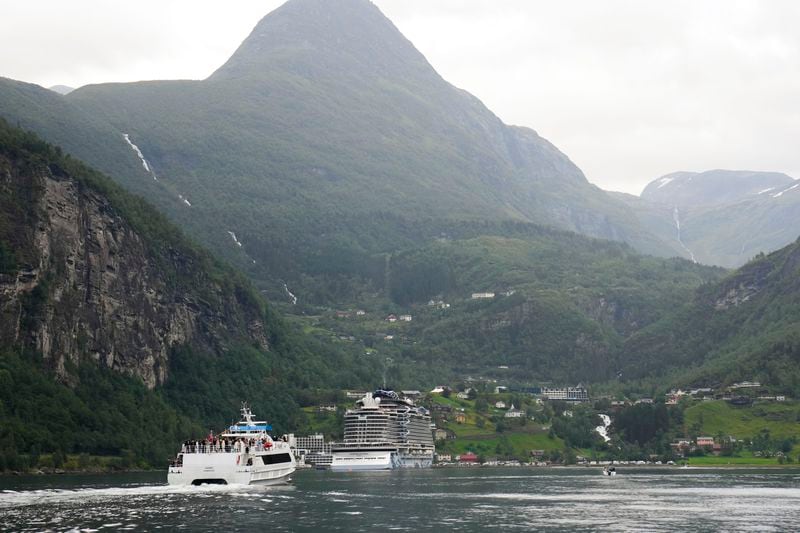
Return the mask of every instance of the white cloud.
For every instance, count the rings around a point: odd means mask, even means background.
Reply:
[[[800,178],[800,157],[796,148],[800,125],[800,3],[787,0],[680,0],[660,3],[629,0],[543,2],[526,0],[375,0],[378,5],[449,81],[475,94],[506,122],[533,127],[569,155],[594,183],[608,189],[637,192],[651,179],[674,170],[702,170],[721,167],[784,171]],[[206,77],[227,58],[265,13],[281,4],[281,0],[218,3],[207,0],[147,0],[126,4],[100,0],[42,1],[6,5],[0,24],[0,75],[47,85],[150,79]]]

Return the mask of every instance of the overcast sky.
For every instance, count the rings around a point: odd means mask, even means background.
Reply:
[[[507,123],[532,127],[555,144],[583,169],[589,180],[603,188],[638,194],[649,180],[672,171],[723,168],[782,171],[800,179],[800,2],[793,0],[675,0],[656,2],[640,0],[378,0],[374,1],[447,80],[477,96]],[[46,85],[63,84],[75,87],[95,82],[206,77],[227,59],[263,15],[281,4],[282,0],[243,1],[179,0],[140,0],[122,3],[105,0],[4,0],[0,20],[0,76]]]

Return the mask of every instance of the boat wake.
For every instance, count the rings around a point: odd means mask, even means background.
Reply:
[[[132,497],[165,496],[178,496],[182,495],[199,496],[225,493],[243,497],[263,498],[265,493],[293,489],[290,485],[263,486],[259,485],[230,485],[145,485],[125,487],[86,488],[70,489],[46,489],[21,491],[7,490],[0,491],[0,509],[22,507],[33,505],[41,505],[104,500],[124,500]]]

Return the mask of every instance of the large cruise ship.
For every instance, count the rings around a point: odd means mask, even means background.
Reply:
[[[273,428],[264,421],[257,421],[247,405],[242,405],[242,420],[231,426],[219,436],[210,435],[202,441],[188,441],[184,443],[180,452],[170,466],[168,472],[168,483],[172,485],[231,484],[248,484],[269,485],[287,482],[296,468],[295,459],[288,443],[280,440],[274,441],[268,433]]]
[[[397,468],[426,468],[432,465],[434,449],[430,414],[425,408],[416,406],[410,399],[402,398],[394,391],[384,390],[378,390],[367,394],[356,402],[356,408],[346,412],[344,419],[344,435],[342,443],[333,444],[331,469],[335,471],[378,470],[385,470]]]

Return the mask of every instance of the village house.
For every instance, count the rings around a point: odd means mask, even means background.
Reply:
[[[499,394],[504,393],[508,391],[508,388],[505,386],[496,386],[494,390],[495,395],[496,394]]]
[[[512,402],[512,404],[510,408],[504,415],[505,418],[521,418],[525,416],[525,411],[517,409],[515,407]]]
[[[713,447],[714,443],[714,437],[700,436],[696,438],[696,442],[697,446],[704,447]]]
[[[729,388],[731,389],[748,388],[760,388],[761,386],[760,382],[743,381],[743,382],[736,383],[732,384]]]
[[[388,322],[392,323],[397,322],[397,316],[393,314],[391,314],[387,316],[385,320]]]
[[[462,424],[466,423],[466,417],[465,413],[459,412],[455,415],[455,420],[457,424]]]
[[[452,462],[453,459],[451,454],[437,454],[436,456],[437,462],[442,462],[440,463],[448,462]]]
[[[670,445],[671,449],[678,455],[683,456],[690,449],[691,445],[690,441],[682,439],[672,442]]]
[[[336,310],[335,315],[337,318],[349,318],[351,315],[351,313],[347,311],[337,311]]]
[[[457,396],[458,399],[466,400],[469,399],[469,395],[473,392],[474,388],[468,388],[458,393]]]
[[[356,313],[357,316],[363,316],[367,313],[363,310],[357,310]]]
[[[404,314],[405,315],[400,315],[398,318],[399,321],[408,322],[412,321],[412,315]]]
[[[455,439],[455,434],[451,431],[449,431],[443,428],[437,428],[434,433],[434,440],[451,440]]]
[[[495,403],[495,407],[498,409],[504,409],[506,408],[506,404],[502,401],[498,401]]]
[[[493,292],[481,292],[477,293],[472,293],[471,298],[474,299],[491,299],[495,297],[495,293]]]
[[[580,384],[575,387],[571,387],[551,388],[543,387],[541,393],[543,397],[551,401],[556,400],[572,402],[588,402],[589,398],[588,391]]]
[[[402,390],[401,392],[403,396],[410,399],[415,400],[421,396],[422,395],[421,391],[417,390]]]
[[[680,389],[676,391],[674,389],[665,395],[665,405],[675,405],[679,402],[682,397],[687,394]]]
[[[458,461],[462,463],[470,463],[474,464],[478,462],[478,456],[472,452],[470,450],[464,454],[462,454],[458,457]]]
[[[444,392],[444,391],[447,387],[440,385],[439,385],[430,391],[431,394],[440,394]]]
[[[318,413],[329,412],[336,412],[336,405],[321,405],[317,407],[317,411]]]

